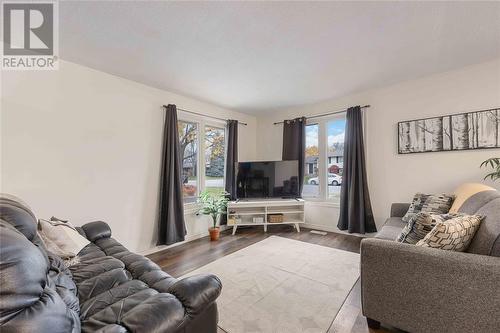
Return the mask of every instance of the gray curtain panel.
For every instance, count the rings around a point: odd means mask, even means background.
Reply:
[[[375,232],[377,231],[373,215],[368,188],[365,163],[362,120],[361,108],[358,106],[348,108],[345,137],[342,181],[340,201],[340,214],[338,224],[339,230],[348,230],[349,233],[358,233]]]
[[[177,110],[175,105],[169,104],[165,109],[165,115],[162,163],[161,168],[159,210],[159,217],[158,238],[157,245],[169,245],[177,242],[184,241],[186,233],[183,204],[183,194],[181,178],[181,155],[178,134]]]
[[[298,160],[299,166],[299,193],[302,193],[304,174],[305,145],[305,135],[306,117],[301,117],[290,120],[285,120],[283,127],[283,143],[282,160]]]
[[[238,161],[238,120],[228,120],[226,127],[226,132],[227,140],[226,138],[227,147],[226,161],[225,190],[229,193],[231,201],[236,199],[236,164]]]

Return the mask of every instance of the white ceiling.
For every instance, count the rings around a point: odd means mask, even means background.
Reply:
[[[60,52],[62,58],[119,76],[159,88],[187,95],[225,107],[253,114],[270,110],[314,103],[359,91],[489,60],[500,56],[500,2],[251,2],[60,2]]]

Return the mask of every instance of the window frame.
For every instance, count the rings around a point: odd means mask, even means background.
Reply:
[[[197,166],[196,170],[197,174],[197,183],[196,196],[195,194],[196,201],[190,202],[184,202],[184,196],[183,199],[183,204],[185,208],[199,206],[199,195],[204,190],[206,178],[205,171],[206,173],[205,156],[205,131],[207,126],[212,127],[219,128],[224,130],[224,171],[223,184],[225,188],[226,165],[225,161],[227,154],[227,137],[226,124],[223,120],[210,119],[200,116],[190,114],[180,111],[178,114],[177,122],[185,122],[196,123],[197,127],[197,145],[198,149],[196,159],[197,157]]]
[[[328,193],[328,186],[327,182],[328,178],[328,132],[327,123],[331,121],[340,120],[346,118],[345,114],[337,114],[335,115],[322,117],[309,120],[306,121],[306,125],[318,125],[318,152],[319,150],[318,162],[319,195],[316,197],[303,197],[304,200],[312,203],[316,203],[327,206],[340,207],[340,203],[329,198]]]

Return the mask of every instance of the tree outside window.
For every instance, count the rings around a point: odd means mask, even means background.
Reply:
[[[184,202],[196,202],[198,194],[197,175],[198,143],[197,145],[198,128],[197,124],[189,122],[179,121],[178,126],[181,160],[182,171],[181,174],[181,179],[183,186],[183,190]]]
[[[306,126],[306,143],[305,152],[304,183],[303,187],[302,196],[306,198],[317,197],[319,196],[319,185],[320,181],[318,175],[319,147],[319,137],[318,139],[319,125],[317,124],[310,124]]]
[[[205,190],[215,193],[220,193],[224,191],[224,177],[225,155],[225,132],[224,128],[219,128],[211,126],[205,126]]]
[[[183,191],[184,203],[192,203],[197,202],[199,194],[205,189],[214,193],[224,191],[225,159],[225,128],[205,124],[203,120],[199,122],[192,122],[182,120],[178,122],[178,131],[180,147],[180,152],[182,168],[181,177]]]

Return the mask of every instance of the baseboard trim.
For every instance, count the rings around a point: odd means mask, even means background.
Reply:
[[[184,244],[205,237],[209,236],[208,231],[193,235],[187,235],[184,241],[170,245],[166,245],[156,246],[146,250],[140,251],[137,253],[145,256]],[[345,231],[340,230],[335,226],[328,226],[315,224],[305,223],[300,225],[301,227],[329,232],[334,233],[349,235],[366,238],[374,237],[376,233],[361,234],[353,233],[349,233]],[[222,232],[223,231],[232,228],[227,226],[228,225],[220,226]]]
[[[199,239],[205,237],[209,236],[208,229],[207,231],[200,233],[192,235],[186,235],[185,240],[171,245],[163,245],[152,247],[152,248],[141,251],[138,252],[138,254],[145,256],[171,248]],[[221,231],[223,231],[227,229],[229,229],[229,227],[225,225],[221,226],[220,227]]]

